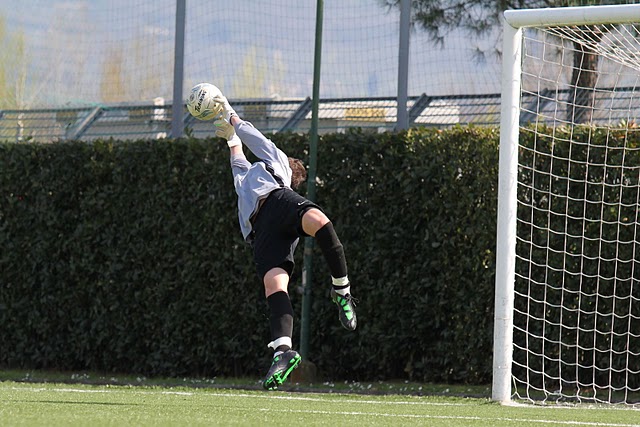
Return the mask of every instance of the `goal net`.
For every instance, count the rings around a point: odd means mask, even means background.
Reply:
[[[512,399],[548,402],[640,403],[640,123],[635,122],[640,115],[640,24],[640,5],[625,5],[506,11],[501,128],[493,398],[504,402]]]

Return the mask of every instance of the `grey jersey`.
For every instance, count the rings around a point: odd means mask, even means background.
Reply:
[[[250,241],[250,234],[252,229],[251,218],[258,208],[259,201],[265,198],[274,190],[283,186],[290,187],[292,172],[290,168],[287,155],[277,148],[275,144],[247,122],[241,121],[235,126],[235,130],[245,146],[261,161],[250,163],[243,154],[231,156],[231,166],[234,179],[234,185],[238,198],[238,214],[241,231],[245,240]]]

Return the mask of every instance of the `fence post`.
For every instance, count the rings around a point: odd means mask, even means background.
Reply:
[[[312,101],[312,113],[310,133],[309,164],[309,169],[307,183],[307,193],[306,197],[311,201],[315,201],[315,193],[316,189],[315,185],[317,166],[317,156],[319,96],[321,61],[322,33],[323,15],[323,0],[317,0],[315,45],[314,68],[313,90]],[[302,282],[302,288],[303,292],[302,301],[300,354],[305,361],[308,357],[309,347],[309,334],[311,302],[311,288],[312,284],[311,277],[314,241],[312,237],[305,238],[303,263]]]
[[[400,7],[399,49],[398,78],[397,109],[397,116],[396,131],[408,129],[408,114],[407,110],[408,90],[408,74],[409,52],[410,27],[411,5],[411,0],[401,0]]]
[[[175,35],[174,58],[174,73],[172,109],[171,138],[178,138],[182,136],[184,127],[182,103],[183,98],[184,60],[185,21],[186,11],[186,0],[176,0],[176,14]]]

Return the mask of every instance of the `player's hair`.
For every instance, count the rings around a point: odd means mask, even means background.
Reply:
[[[296,158],[288,157],[289,164],[292,171],[291,188],[296,190],[305,180],[306,182],[307,174],[306,169],[302,161]]]

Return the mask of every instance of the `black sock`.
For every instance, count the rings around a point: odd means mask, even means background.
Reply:
[[[285,291],[277,291],[266,298],[270,309],[270,328],[272,340],[275,340],[282,337],[292,337],[293,329],[293,311],[289,296]],[[277,351],[286,351],[291,348],[287,345],[281,345],[274,349]]]
[[[320,248],[329,267],[330,273],[333,278],[342,278],[347,276],[347,266],[343,246],[338,238],[332,223],[330,221],[316,232],[315,238]]]

